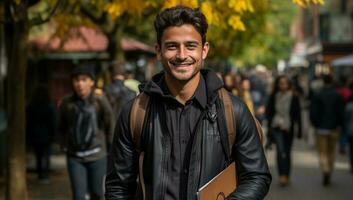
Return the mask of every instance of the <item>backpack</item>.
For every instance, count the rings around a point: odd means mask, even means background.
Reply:
[[[106,94],[107,98],[111,105],[114,112],[115,116],[119,116],[119,114],[123,106],[128,102],[133,99],[136,95],[136,93],[128,88],[122,83],[121,84],[115,83],[113,83],[107,87]]]
[[[75,103],[75,109],[72,130],[71,128],[72,140],[72,145],[73,149],[77,151],[81,151],[88,150],[88,149],[92,144],[93,140],[96,135],[98,130],[97,119],[97,113],[96,106],[88,103],[82,104]]]
[[[134,100],[131,110],[130,119],[130,128],[132,136],[133,142],[139,153],[140,150],[140,138],[145,118],[145,115],[148,109],[149,100],[149,96],[142,91]],[[231,149],[235,142],[236,132],[234,111],[233,106],[230,95],[225,88],[221,88],[218,92],[220,98],[223,103],[223,106],[225,115],[229,146]],[[261,143],[263,144],[263,140],[264,136],[263,130],[259,121],[252,115],[256,125],[257,131],[259,135]]]

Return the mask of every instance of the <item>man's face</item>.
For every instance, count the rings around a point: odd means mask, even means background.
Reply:
[[[91,92],[93,85],[94,85],[94,81],[87,75],[80,75],[73,77],[72,81],[74,90],[77,95],[82,98],[86,98]]]
[[[201,36],[193,26],[189,24],[185,24],[181,26],[172,26],[165,29],[162,35],[161,40],[161,44],[156,46],[157,57],[161,62],[166,72],[166,75],[174,79],[179,81],[186,82],[190,80],[198,74],[202,66],[203,62],[207,55],[209,49],[209,45],[206,41],[203,45]]]

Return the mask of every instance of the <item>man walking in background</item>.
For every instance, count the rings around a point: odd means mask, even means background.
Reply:
[[[321,169],[323,173],[323,185],[327,187],[330,183],[331,176],[334,166],[336,149],[336,145],[338,136],[338,128],[342,128],[343,123],[344,109],[344,103],[342,98],[336,90],[333,85],[333,77],[329,75],[325,75],[323,78],[324,86],[321,90],[313,94],[310,111],[310,118],[312,123],[316,130],[317,145],[319,154],[319,160]]]

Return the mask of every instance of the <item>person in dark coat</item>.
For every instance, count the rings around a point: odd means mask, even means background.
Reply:
[[[275,80],[273,92],[270,96],[267,107],[266,111],[266,115],[268,120],[269,132],[272,136],[274,140],[276,145],[277,155],[277,164],[279,175],[279,182],[281,186],[287,186],[290,180],[291,162],[291,151],[294,135],[295,126],[297,125],[297,129],[298,131],[297,136],[300,138],[302,134],[301,129],[301,110],[299,98],[295,94],[291,89],[290,80],[285,76],[280,76]]]
[[[353,97],[352,95],[350,99],[349,99],[345,108],[344,127],[344,131],[348,138],[349,144],[349,149],[350,167],[351,173],[353,173]],[[350,87],[353,93],[353,82]]]
[[[53,141],[53,136],[55,135],[56,117],[56,112],[55,105],[50,101],[48,88],[42,85],[37,87],[33,96],[31,100],[26,109],[27,121],[27,138],[29,143],[33,149],[36,159],[36,170],[38,174],[38,178],[41,183],[49,183],[50,157],[51,150],[50,148]]]

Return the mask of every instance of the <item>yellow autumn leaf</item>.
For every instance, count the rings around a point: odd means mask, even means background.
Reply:
[[[235,30],[244,31],[246,30],[244,23],[242,21],[240,16],[238,15],[232,15],[228,20],[228,24]]]
[[[123,6],[121,5],[123,4],[119,4],[114,2],[115,3],[110,3],[105,6],[105,9],[108,14],[114,19],[115,19],[121,15],[123,14],[124,10]]]
[[[173,7],[180,4],[180,1],[178,0],[165,0],[163,6],[163,8],[168,8]]]
[[[252,12],[254,11],[254,9],[250,0],[229,0],[228,3],[229,8],[231,8],[235,11],[239,13],[242,13],[247,11]]]
[[[199,6],[198,4],[198,0],[165,0],[163,6],[163,8],[168,8],[173,7],[179,5],[183,5],[188,6],[193,8],[197,8]]]
[[[194,8],[197,8],[199,6],[198,1],[199,0],[183,0],[181,1],[183,6],[184,5]]]
[[[218,25],[220,24],[220,18],[217,11],[215,11],[210,2],[206,1],[201,4],[201,10],[204,14],[205,15],[207,20],[209,24]]]

